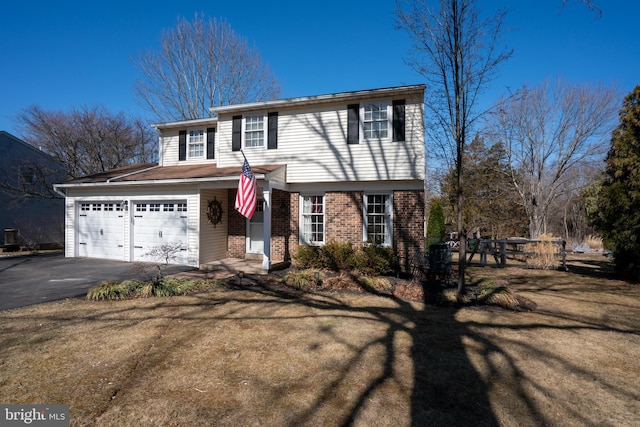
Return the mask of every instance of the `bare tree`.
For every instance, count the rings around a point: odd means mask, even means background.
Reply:
[[[216,106],[273,99],[280,95],[280,87],[267,65],[263,63],[257,50],[249,46],[247,41],[236,33],[227,22],[214,19],[208,19],[196,14],[192,22],[182,18],[178,19],[175,28],[163,32],[161,38],[161,46],[159,51],[147,51],[138,55],[133,61],[144,77],[135,83],[135,90],[143,106],[153,113],[162,121],[196,119],[211,116],[209,108]]]
[[[590,10],[595,13],[599,19],[602,15],[602,10],[597,6],[596,5],[594,1],[590,0],[574,0],[574,2],[583,4]],[[562,0],[562,7],[564,8],[569,1],[567,0]]]
[[[66,178],[73,179],[130,164],[150,162],[157,160],[157,137],[141,119],[129,118],[122,113],[112,115],[102,107],[83,107],[79,109],[72,109],[69,113],[58,111],[45,111],[36,104],[23,110],[17,117],[20,128],[26,142],[42,150],[64,165]]]
[[[414,50],[408,60],[409,64],[427,80],[426,108],[431,114],[426,117],[426,125],[428,140],[434,148],[438,147],[456,171],[457,229],[460,240],[458,295],[462,297],[465,287],[466,230],[463,223],[465,199],[463,189],[464,151],[475,122],[484,113],[477,108],[478,98],[490,81],[494,79],[499,65],[511,56],[511,51],[499,46],[499,40],[504,32],[505,9],[487,18],[482,18],[474,0],[440,0],[438,9],[433,8],[427,0],[418,0],[408,2],[398,1],[396,15],[399,26],[407,31],[414,42]]]
[[[558,80],[553,84],[548,81],[534,88],[524,87],[513,96],[504,100],[494,114],[493,127],[496,138],[504,142],[507,151],[512,182],[519,194],[529,221],[529,233],[531,238],[536,238],[547,232],[549,208],[554,200],[564,191],[573,186],[571,180],[574,176],[570,171],[589,161],[603,157],[606,147],[606,141],[613,129],[616,112],[617,91],[603,85],[577,85]]]

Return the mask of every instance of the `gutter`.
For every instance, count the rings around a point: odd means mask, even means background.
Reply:
[[[175,184],[192,183],[234,181],[238,181],[238,176],[227,176],[229,177],[187,178],[168,179],[158,180],[132,181],[112,182],[104,181],[106,182],[69,184],[62,184],[60,185],[66,188],[100,187],[105,186],[133,186],[159,184]],[[266,174],[254,174],[257,180],[264,179],[266,178]]]
[[[67,195],[66,196],[66,192],[64,192],[59,189],[60,184],[54,184],[53,187],[54,192],[60,195],[64,198],[66,199]],[[63,186],[62,188],[64,188]]]

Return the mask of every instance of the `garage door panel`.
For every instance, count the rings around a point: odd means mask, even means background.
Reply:
[[[148,255],[152,250],[163,245],[182,246],[180,250],[172,254],[175,258],[171,263],[187,264],[187,237],[188,231],[187,222],[186,202],[152,202],[135,204],[134,227],[133,237],[134,241],[134,260],[156,262],[163,261]]]
[[[122,260],[124,255],[124,216],[120,204],[108,202],[94,202],[90,203],[81,203],[79,208],[78,227],[78,256],[85,257],[105,258]]]

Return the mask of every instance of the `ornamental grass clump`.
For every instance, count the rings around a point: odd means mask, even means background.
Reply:
[[[532,301],[511,291],[505,286],[497,285],[490,281],[488,283],[480,286],[478,292],[476,299],[477,304],[498,306],[507,309],[517,311],[531,311],[536,309],[536,304]]]
[[[301,290],[311,290],[320,285],[322,280],[319,271],[314,269],[306,269],[301,271],[292,271],[285,275],[283,279],[282,278],[284,284],[290,287]]]
[[[86,299],[94,301],[103,300],[120,300],[137,298],[166,297],[184,295],[202,290],[226,288],[228,284],[223,280],[218,279],[212,280],[194,280],[186,278],[178,278],[167,277],[156,280],[150,281],[126,280],[121,282],[111,281],[104,282],[90,289],[87,294]]]
[[[126,280],[121,282],[111,281],[103,282],[89,290],[85,299],[96,301],[101,300],[121,300],[129,298],[140,289],[143,287],[143,282],[132,280]]]
[[[554,237],[550,234],[543,234],[540,237],[538,242],[525,245],[525,251],[531,253],[527,257],[526,263],[529,268],[549,270],[558,268],[559,266],[558,254],[560,253],[560,247],[554,243]]]
[[[374,277],[362,276],[358,279],[358,283],[363,287],[365,291],[381,294],[389,295],[393,293],[394,289],[393,285],[389,279],[384,277]]]

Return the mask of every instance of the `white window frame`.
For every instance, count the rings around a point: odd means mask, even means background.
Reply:
[[[202,159],[205,155],[205,151],[206,131],[201,128],[196,129],[189,129],[187,132],[187,157],[190,159]]]
[[[359,110],[360,118],[360,132],[362,142],[369,141],[391,141],[392,138],[393,126],[392,102],[387,100],[378,101],[374,101],[362,103]],[[386,123],[386,136],[382,137],[376,136],[367,136],[366,125],[368,123]],[[384,106],[384,110],[386,111],[386,119],[371,118],[367,121],[367,108],[373,105]]]
[[[363,194],[363,242],[384,247],[393,247],[393,193],[383,193],[371,192]],[[368,228],[369,224],[368,205],[368,196],[382,196],[387,197],[385,205],[385,212],[382,214],[374,214],[372,215],[384,217],[383,218],[386,227],[385,240],[382,242],[373,242],[369,240]]]
[[[299,198],[299,243],[304,245],[319,246],[326,244],[326,195],[322,193],[315,193],[313,194],[301,194]],[[305,227],[305,218],[311,218],[314,216],[319,216],[320,214],[312,212],[306,213],[304,211],[304,202],[305,198],[309,198],[312,197],[322,197],[322,234],[323,240],[312,240],[306,234],[304,229]],[[317,233],[311,232],[312,235]],[[312,221],[311,225],[313,225]]]
[[[242,137],[243,147],[249,149],[262,149],[266,146],[267,132],[267,125],[268,121],[266,114],[250,114],[243,116],[242,123]],[[261,142],[257,145],[247,145],[248,139],[246,134],[252,133],[258,134],[261,133],[261,139],[255,139]],[[252,119],[262,119],[262,127],[254,129],[247,129],[248,125]]]

